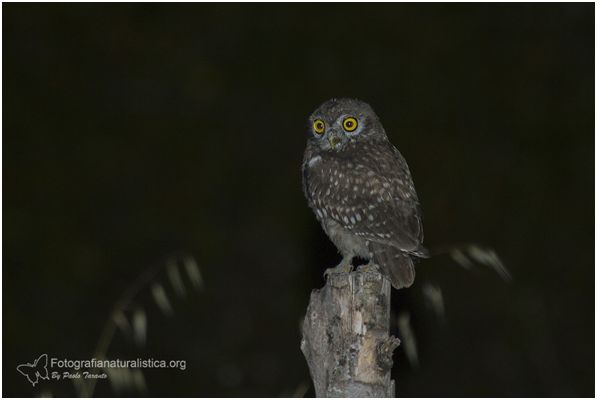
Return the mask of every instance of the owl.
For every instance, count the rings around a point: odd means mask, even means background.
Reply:
[[[309,118],[309,131],[302,167],[304,193],[310,207],[314,212],[323,229],[344,258],[337,267],[328,269],[325,274],[346,273],[351,271],[353,257],[359,257],[369,261],[363,268],[379,268],[381,273],[398,289],[411,286],[415,277],[414,261],[427,256],[429,252],[422,246],[423,238],[422,218],[418,199],[407,163],[398,150],[390,142],[378,117],[369,105],[357,99],[331,99],[322,104]]]

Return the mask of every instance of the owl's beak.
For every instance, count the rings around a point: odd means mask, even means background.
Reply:
[[[334,132],[336,131],[331,131],[328,136],[328,141],[333,150],[334,149],[335,149],[337,145],[341,142],[341,138]]]

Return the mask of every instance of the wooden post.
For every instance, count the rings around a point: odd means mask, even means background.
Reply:
[[[322,289],[313,291],[303,324],[303,338],[301,344],[301,349],[307,361],[314,384],[317,397],[394,397],[395,393],[394,382],[391,378],[392,358],[393,351],[401,342],[396,338],[389,336],[391,283],[376,271],[356,271],[349,274],[338,274],[330,275],[326,284]]]

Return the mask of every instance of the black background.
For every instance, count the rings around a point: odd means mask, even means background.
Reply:
[[[148,313],[148,346],[139,350],[118,332],[108,356],[186,359],[186,371],[146,370],[147,396],[291,396],[309,384],[308,370],[299,350],[300,324],[311,289],[323,285],[322,271],[340,258],[316,222],[301,194],[300,165],[305,142],[306,118],[324,99],[347,96],[361,98],[374,106],[391,138],[409,162],[425,215],[426,243],[431,247],[454,242],[477,242],[494,247],[515,278],[507,284],[488,268],[466,271],[444,256],[422,262],[413,288],[394,294],[394,312],[409,310],[418,343],[420,368],[410,367],[402,348],[396,352],[394,372],[398,396],[594,396],[594,4],[421,4],[249,5],[3,4],[3,395],[77,395],[71,382],[44,382],[33,388],[14,368],[44,353],[63,358],[90,358],[114,302],[136,277],[180,250],[196,256],[205,280],[205,290],[179,299],[169,293],[174,315],[162,315],[145,289],[135,303]],[[426,281],[442,285],[447,322],[439,322],[426,306],[420,290]],[[98,382],[96,395],[117,395],[107,382]],[[156,277],[170,291],[166,277]]]

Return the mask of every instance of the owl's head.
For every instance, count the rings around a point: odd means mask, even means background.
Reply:
[[[309,118],[310,133],[309,140],[323,150],[342,151],[348,143],[356,143],[373,139],[387,139],[385,132],[377,116],[371,107],[365,102],[355,99],[341,98],[343,99],[332,99],[325,102],[314,111]]]

